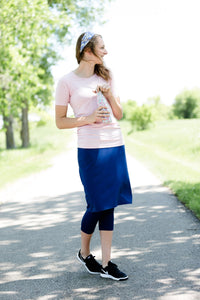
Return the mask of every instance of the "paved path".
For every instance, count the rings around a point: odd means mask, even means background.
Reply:
[[[116,209],[115,231],[113,241],[113,261],[120,265],[129,275],[129,280],[122,282],[117,282],[88,274],[76,258],[76,253],[80,247],[80,239],[79,234],[81,217],[85,208],[84,196],[82,187],[79,179],[76,158],[76,149],[73,144],[68,152],[54,159],[52,167],[47,170],[18,181],[0,192],[0,198],[4,203],[0,209],[0,300],[18,300],[76,299],[125,300],[123,299],[200,300],[200,222],[173,196],[169,190],[163,187],[157,179],[135,160],[128,156],[128,163],[131,180],[134,191],[134,204],[120,207]],[[92,252],[100,261],[100,246],[98,230],[96,230],[92,242]]]

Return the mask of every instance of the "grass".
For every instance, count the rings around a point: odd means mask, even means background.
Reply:
[[[70,138],[71,132],[66,130],[62,131],[57,129],[54,123],[54,119],[48,121],[44,126],[37,126],[37,123],[31,123],[30,135],[31,139],[31,147],[24,149],[20,148],[19,133],[16,139],[17,148],[12,150],[5,150],[5,140],[4,133],[0,131],[0,188],[4,187],[8,183],[10,183],[19,178],[24,177],[32,173],[40,171],[47,168],[51,165],[51,160],[54,156],[63,151],[67,148],[67,143]]]
[[[127,151],[142,162],[156,175],[161,179],[164,184],[170,188],[177,195],[178,199],[194,212],[196,216],[200,219],[200,119],[189,119],[187,120],[170,120],[158,122],[154,128],[146,131],[138,131],[128,134],[130,131],[130,124],[124,121],[121,123],[125,138],[127,149]]]
[[[192,120],[174,120],[159,122],[155,127],[150,130],[133,132],[129,134],[131,128],[128,122],[122,121],[121,125],[124,135],[128,152],[144,163],[153,173],[159,177],[166,186],[170,187],[180,200],[200,218],[200,119],[194,119]],[[16,140],[18,147],[13,150],[5,150],[4,132],[0,132],[0,188],[1,188],[17,179],[42,170],[50,166],[52,158],[61,152],[66,150],[71,134],[71,130],[58,130],[55,125],[54,120],[50,120],[43,126],[37,127],[37,123],[31,123],[30,135],[31,137],[31,147],[27,149],[20,149],[19,133]]]

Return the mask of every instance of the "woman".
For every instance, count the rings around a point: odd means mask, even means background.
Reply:
[[[107,53],[104,43],[100,35],[89,32],[85,32],[78,38],[76,48],[76,57],[79,65],[75,70],[64,76],[59,80],[56,91],[56,124],[59,129],[73,128],[77,126],[78,142],[78,158],[80,178],[83,183],[87,205],[87,209],[82,219],[81,226],[81,248],[77,255],[78,260],[84,265],[89,273],[94,274],[100,274],[101,277],[108,278],[115,280],[124,280],[129,277],[119,270],[116,264],[111,261],[111,248],[114,223],[114,208],[119,205],[132,203],[132,196],[126,162],[124,146],[123,140],[120,128],[116,120],[122,119],[122,110],[119,99],[115,94],[112,77],[110,71],[103,65],[103,58]],[[102,258],[102,266],[98,263],[90,252],[90,242],[97,223],[99,223],[99,227],[101,240]],[[103,94],[107,102],[102,106],[98,106],[97,100],[98,96]],[[70,118],[67,116],[68,104],[70,104],[74,112],[75,118]]]

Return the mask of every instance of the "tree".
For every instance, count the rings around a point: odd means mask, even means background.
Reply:
[[[129,99],[127,102],[122,103],[123,109],[123,119],[130,120],[133,113],[133,112],[137,106],[137,102]]]
[[[151,109],[154,110],[154,115],[156,120],[165,120],[170,118],[170,116],[171,106],[168,106],[161,102],[161,99],[159,95],[157,96],[156,96],[148,98],[147,103],[149,105],[153,108]]]
[[[173,114],[179,118],[196,118],[200,117],[200,89],[194,89],[192,90],[185,90],[176,96],[175,101],[175,102],[173,105]]]
[[[45,26],[51,16],[46,9],[48,7],[45,1],[36,0],[32,1],[22,0],[12,0],[8,2],[1,2],[1,22],[0,27],[1,31],[0,40],[1,41],[0,54],[1,67],[0,72],[4,80],[1,84],[1,89],[4,91],[1,93],[0,104],[1,113],[4,117],[4,121],[13,120],[12,116],[20,118],[21,117],[22,128],[21,133],[23,147],[29,147],[28,108],[33,103],[37,103],[34,99],[38,99],[37,95],[40,90],[45,88],[41,79],[40,75],[45,71],[40,68],[40,63],[44,52],[49,46],[48,39],[50,36],[51,32],[50,28]],[[4,127],[9,138],[10,142],[10,148],[14,148],[14,139],[10,139],[13,134],[12,122],[6,122],[10,125],[8,130],[7,124],[4,122]]]
[[[51,72],[51,66],[55,64],[59,57],[57,50],[58,45],[70,40],[72,35],[72,28],[84,26],[94,23],[103,13],[104,4],[110,0],[93,1],[89,0],[15,0],[5,1],[0,0],[0,70],[0,112],[4,117],[4,128],[7,136],[10,141],[9,146],[11,148],[15,147],[12,123],[13,118],[21,119],[22,128],[21,132],[22,144],[23,147],[29,147],[28,111],[31,106],[46,105],[51,102],[52,96],[53,78]]]

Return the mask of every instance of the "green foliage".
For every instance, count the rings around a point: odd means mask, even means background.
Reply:
[[[135,126],[137,130],[144,130],[148,129],[153,122],[154,120],[154,113],[152,107],[147,105],[148,104],[144,104],[141,106],[136,107],[131,116],[130,121],[133,127]]]
[[[52,20],[52,15],[47,5],[46,1],[38,0],[31,1],[23,0],[11,0],[9,1],[2,1],[0,13],[1,20],[0,27],[1,32],[0,41],[0,73],[3,80],[0,86],[1,91],[0,98],[0,112],[5,115],[11,114],[18,117],[25,102],[29,105],[36,105],[40,103],[48,104],[52,99],[52,94],[53,78],[49,72],[51,63],[45,63],[45,57],[47,62],[47,56],[57,57],[51,46],[49,39],[53,31]]]
[[[132,116],[133,111],[137,106],[137,102],[132,100],[128,100],[127,102],[123,103],[122,102],[123,112],[123,119],[130,120],[131,118],[131,114]]]
[[[192,118],[199,118],[200,116],[200,89],[194,89],[192,90],[185,90],[178,95],[177,95],[175,99],[175,103],[173,105],[173,109],[174,115],[178,117],[179,118],[183,118],[187,119]]]
[[[141,105],[143,106],[138,106],[136,102],[134,101],[129,100],[128,102],[123,105],[124,117],[124,119],[128,120],[131,123],[132,127],[132,131],[133,129],[140,130],[145,130],[149,128],[153,123],[155,119],[155,113],[153,107],[149,105],[145,104]]]
[[[171,188],[172,188],[175,193],[184,205],[195,213],[195,214],[200,220],[200,202],[199,198],[200,192],[200,183],[197,183],[195,184],[183,181],[178,181],[173,180],[175,181],[166,181],[165,184]]]
[[[170,187],[180,200],[196,214],[200,219],[200,154],[200,119],[183,119],[181,120],[173,120],[159,121],[156,126],[147,131],[136,131],[128,135],[126,134],[129,130],[127,122],[125,124],[121,124],[124,134],[127,150],[137,158],[147,165],[150,170],[161,179],[164,184]]]
[[[171,106],[168,106],[162,103],[160,97],[161,96],[154,96],[156,97],[152,97],[148,98],[147,103],[151,106],[154,111],[154,114],[155,120],[160,120],[173,119],[174,117],[172,113],[171,112]]]
[[[113,0],[55,0],[48,0],[49,7],[54,11],[56,11],[61,21],[62,26],[57,27],[56,34],[60,42],[66,41],[66,32],[69,40],[73,36],[75,27],[80,28],[78,29],[90,26],[90,29],[94,23],[103,23],[104,21],[103,15],[106,4],[107,4]],[[64,17],[64,22],[63,20]]]
[[[172,120],[177,119],[179,118],[174,114],[174,110],[172,105],[171,107],[170,105],[168,113],[168,117],[166,119]]]
[[[45,126],[47,122],[44,120],[42,119],[37,122],[37,127]]]
[[[51,72],[51,67],[60,59],[58,48],[70,41],[73,34],[72,29],[91,25],[100,20],[103,14],[105,4],[111,0],[92,1],[88,0],[15,0],[4,1],[0,0],[0,4],[0,100],[0,114],[4,116],[10,116],[20,119],[22,108],[26,106],[28,108],[38,106],[43,107],[50,104],[53,98],[53,90],[54,84]]]

